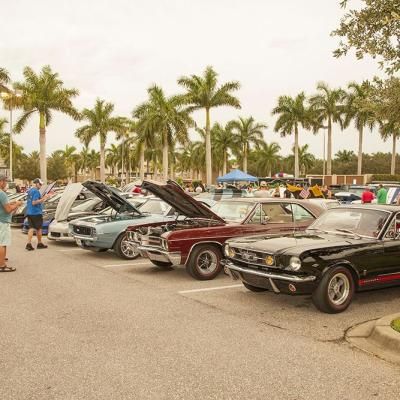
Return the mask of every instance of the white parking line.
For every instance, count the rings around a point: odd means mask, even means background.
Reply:
[[[133,266],[146,265],[151,266],[152,264],[148,262],[138,262],[136,263],[131,263],[117,264],[103,265],[100,267],[109,268],[113,267],[128,266]]]
[[[227,289],[234,288],[243,287],[243,285],[242,284],[238,284],[236,285],[222,286],[216,287],[204,288],[200,289],[196,289],[180,291],[177,293],[182,294],[199,292],[203,292],[210,291]]]

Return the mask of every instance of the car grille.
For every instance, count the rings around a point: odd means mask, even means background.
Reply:
[[[73,229],[72,227],[73,233],[86,236],[91,236],[92,234],[92,228],[83,226],[79,226],[73,225]]]
[[[264,269],[272,268],[276,268],[275,259],[272,254],[268,253],[255,251],[247,249],[235,247],[231,247],[235,254],[232,258],[238,261],[247,264],[250,268],[252,265],[261,267]],[[272,265],[267,265],[265,262],[265,258],[269,256],[273,257],[273,261]]]
[[[161,247],[161,239],[159,236],[155,236],[141,235],[140,240],[141,245],[148,246]]]
[[[61,234],[58,232],[51,232],[50,235],[52,237],[57,237],[57,238],[61,237]]]

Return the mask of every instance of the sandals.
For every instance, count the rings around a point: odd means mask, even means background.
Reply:
[[[12,272],[16,271],[16,268],[7,266],[2,266],[4,267],[0,267],[0,272]]]

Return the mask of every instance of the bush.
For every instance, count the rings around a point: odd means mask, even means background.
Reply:
[[[391,326],[393,329],[399,332],[400,332],[400,318],[398,319],[396,319],[392,321]]]
[[[400,175],[398,174],[394,175],[386,174],[375,174],[377,175],[372,175],[371,179],[371,183],[373,181],[387,181],[396,182],[400,182]]]

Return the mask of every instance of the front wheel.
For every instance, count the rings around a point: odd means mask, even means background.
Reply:
[[[347,268],[340,266],[331,269],[322,277],[321,281],[312,296],[313,303],[320,311],[331,314],[343,312],[350,304],[354,295],[355,287],[353,276]]]
[[[222,268],[221,260],[222,256],[221,250],[217,246],[205,244],[198,246],[193,250],[187,263],[186,268],[187,272],[193,277],[198,280],[212,280],[221,272]]]
[[[128,241],[125,232],[118,237],[118,238],[114,245],[114,250],[115,252],[120,258],[132,260],[137,258],[140,254],[136,246],[134,246]]]
[[[268,289],[257,287],[250,285],[244,282],[242,282],[243,284],[246,288],[247,289],[253,292],[263,292],[268,290]]]

